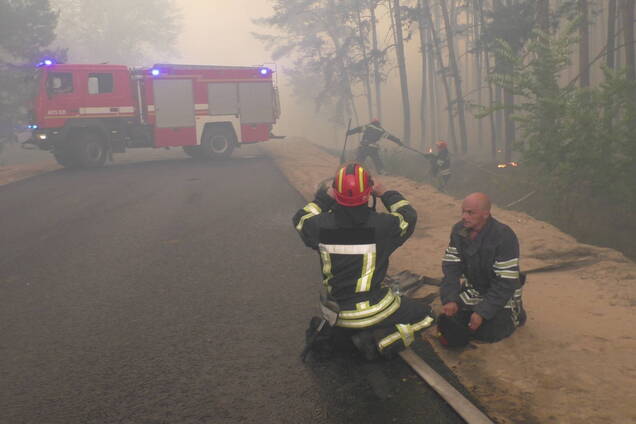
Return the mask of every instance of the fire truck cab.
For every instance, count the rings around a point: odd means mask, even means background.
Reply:
[[[264,66],[241,67],[158,64],[148,68],[133,68],[117,65],[51,64],[40,66],[37,95],[33,105],[31,126],[34,130],[30,142],[41,149],[51,151],[60,164],[67,167],[100,167],[115,153],[122,153],[131,148],[181,147],[189,156],[213,159],[229,157],[234,148],[243,144],[261,142],[272,138],[272,128],[280,114],[278,94],[273,77],[274,70]]]

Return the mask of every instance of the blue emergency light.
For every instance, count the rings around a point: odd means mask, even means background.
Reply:
[[[55,61],[52,59],[46,58],[48,59],[44,59],[37,64],[36,67],[53,66],[51,65],[55,64]]]
[[[151,74],[154,76],[158,76],[160,74],[160,70],[155,68],[151,70]]]
[[[270,74],[272,70],[266,67],[262,67],[260,68],[259,69],[259,74],[262,76],[266,76]]]

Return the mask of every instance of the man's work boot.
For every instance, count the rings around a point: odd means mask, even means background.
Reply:
[[[375,340],[372,332],[368,330],[360,331],[352,336],[352,341],[358,350],[358,351],[362,353],[366,360],[371,361],[375,360],[379,358],[379,354]]]

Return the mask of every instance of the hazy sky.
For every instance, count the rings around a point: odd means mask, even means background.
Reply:
[[[181,56],[175,60],[177,62],[195,64],[236,65],[255,65],[270,62],[270,53],[264,49],[262,43],[252,37],[251,32],[267,32],[266,28],[252,24],[252,19],[269,16],[273,13],[271,3],[267,0],[176,0],[177,6],[181,8],[183,13],[182,34],[178,43],[179,52]]]

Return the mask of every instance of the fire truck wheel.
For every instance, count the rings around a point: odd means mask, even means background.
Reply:
[[[193,158],[199,158],[201,155],[200,151],[199,146],[183,146],[183,149],[185,153],[189,156]]]
[[[92,131],[84,131],[74,136],[74,147],[77,159],[82,167],[91,168],[100,167],[104,165],[107,157],[107,152],[104,144],[101,138],[98,134]]]
[[[56,149],[53,154],[57,162],[61,165],[67,168],[73,168],[79,166],[73,155],[71,151],[60,149]]]
[[[235,136],[232,130],[224,126],[215,126],[206,130],[203,137],[201,148],[204,157],[211,159],[224,159],[230,156],[235,146]]]

